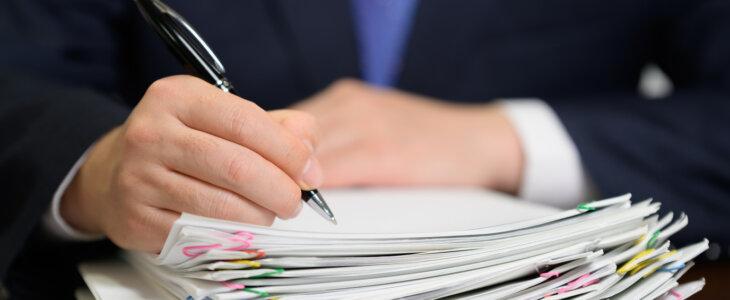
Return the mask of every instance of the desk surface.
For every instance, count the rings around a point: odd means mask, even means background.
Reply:
[[[724,261],[701,261],[697,263],[697,265],[690,270],[680,279],[680,283],[696,280],[704,277],[706,280],[706,284],[702,291],[689,299],[705,300],[728,299],[728,291],[726,290],[730,285],[730,261],[726,260]]]

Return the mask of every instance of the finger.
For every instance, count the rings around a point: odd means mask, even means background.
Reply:
[[[149,232],[145,238],[146,240],[151,241],[141,250],[143,251],[155,253],[159,253],[163,248],[168,235],[175,221],[181,217],[179,213],[172,211],[154,208],[149,208],[148,217],[150,225],[146,227],[145,232]]]
[[[162,176],[152,179],[152,184],[159,187],[159,205],[163,208],[180,212],[185,212],[207,217],[265,226],[271,225],[275,217],[274,213],[232,192],[209,184],[188,176],[174,172],[167,172]],[[300,206],[302,201],[298,201]]]
[[[180,214],[170,211],[147,206],[143,206],[136,214],[128,215],[122,222],[117,224],[117,226],[124,227],[110,231],[109,238],[116,244],[125,249],[135,250],[153,253],[159,253],[164,245],[165,241],[174,222],[179,218]]]
[[[277,110],[269,111],[269,114],[278,122],[296,136],[303,140],[312,152],[317,148],[317,144],[320,139],[321,134],[318,127],[316,119],[310,114],[299,111],[287,109]]]
[[[278,216],[285,219],[292,217],[301,201],[301,195],[300,188],[289,176],[276,166],[253,151],[234,143],[206,133],[190,129],[175,131],[167,134],[169,142],[164,145],[162,150],[166,155],[161,158],[164,165],[173,170],[216,186],[233,192],[273,212]]]
[[[222,91],[203,81],[189,76],[177,76],[161,80],[152,85],[149,89],[156,95],[167,99],[172,98],[169,102],[174,108],[180,121],[190,128],[200,130],[249,148],[280,168],[298,183],[302,188],[309,189],[316,188],[320,180],[306,172],[313,173],[311,160],[314,156],[303,141],[287,130],[262,109],[253,103]]]

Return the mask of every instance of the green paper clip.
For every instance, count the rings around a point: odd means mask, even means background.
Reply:
[[[588,202],[584,202],[579,204],[576,209],[579,211],[588,211],[588,210],[592,211],[596,210],[596,207],[590,206],[586,206],[589,204],[594,202],[596,201],[590,201]]]
[[[661,232],[661,230],[657,230],[653,235],[647,242],[647,246],[646,249],[651,249],[655,247],[658,240],[656,240],[656,239]]]
[[[262,296],[266,296],[270,295],[266,292],[257,291],[252,289],[246,288],[240,290],[245,291],[257,294]]]

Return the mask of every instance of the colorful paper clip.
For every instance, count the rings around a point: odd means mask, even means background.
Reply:
[[[220,281],[221,284],[229,288],[236,289],[253,293],[263,296],[267,296],[270,295],[266,292],[259,291],[248,288],[247,289],[244,285],[236,284],[232,284],[225,281]]]
[[[244,285],[238,284],[232,284],[225,281],[221,281],[220,283],[225,286],[229,288],[238,289],[244,289],[245,287]]]
[[[655,271],[664,272],[669,272],[681,269],[685,267],[686,266],[685,264],[681,264],[681,265],[676,266],[672,268],[660,268]]]
[[[554,271],[550,271],[552,272],[548,272],[542,273],[538,276],[543,277],[548,277],[548,278],[552,276],[559,277],[559,273]]]
[[[262,251],[256,250],[247,250],[245,251],[241,251],[243,252],[251,254],[256,254],[256,256],[248,258],[251,259],[255,259],[264,258],[266,255],[266,253]]]
[[[641,266],[641,268],[654,263],[677,253],[676,249],[671,251],[658,257],[658,258],[643,262],[647,264]],[[657,267],[643,276],[643,278],[644,278],[650,275],[656,271],[661,267]],[[634,270],[636,271],[632,271],[631,275],[633,275],[639,270]]]
[[[581,287],[586,287],[594,284],[600,281],[600,280],[601,279],[597,278],[595,279],[594,279],[583,284]]]
[[[227,262],[239,264],[244,264],[254,268],[258,268],[261,266],[260,263],[248,260],[233,260]]]
[[[592,206],[587,206],[590,204],[596,201],[587,201],[589,202],[584,202],[579,204],[576,208],[578,211],[582,212],[587,211],[591,211],[596,210],[596,207]]]
[[[240,290],[245,291],[257,294],[262,296],[266,296],[270,295],[266,292],[259,291],[247,288],[245,288]]]
[[[659,230],[657,230],[647,242],[647,246],[646,249],[656,248],[655,247],[658,241],[657,238],[660,235],[661,231]]]
[[[633,266],[632,266],[634,262],[649,254],[650,254],[655,251],[654,249],[650,249],[641,252],[634,257],[623,265],[622,267],[617,270],[617,274],[621,275],[636,268],[638,264]]]
[[[236,237],[227,239],[230,241],[239,242],[243,242],[244,244],[240,246],[232,248],[225,249],[225,251],[238,251],[249,248],[251,245],[250,241],[254,238],[253,234],[246,232],[238,232],[234,235],[245,237],[245,238]],[[193,258],[197,257],[201,255],[206,252],[198,253],[190,253],[190,251],[195,250],[200,250],[221,248],[223,246],[220,244],[215,244],[213,245],[190,246],[182,248],[182,253],[187,256]]]
[[[562,294],[570,291],[574,289],[574,287],[590,276],[590,273],[587,273],[570,282],[563,288],[558,291],[558,294]]]

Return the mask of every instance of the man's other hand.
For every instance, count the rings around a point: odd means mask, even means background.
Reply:
[[[298,104],[293,108],[313,114],[323,130],[317,152],[324,171],[324,186],[477,186],[490,188],[516,194],[521,180],[523,159],[520,142],[508,119],[496,104],[459,104],[449,103],[391,89],[377,88],[356,80],[344,79],[333,84],[325,90]]]

